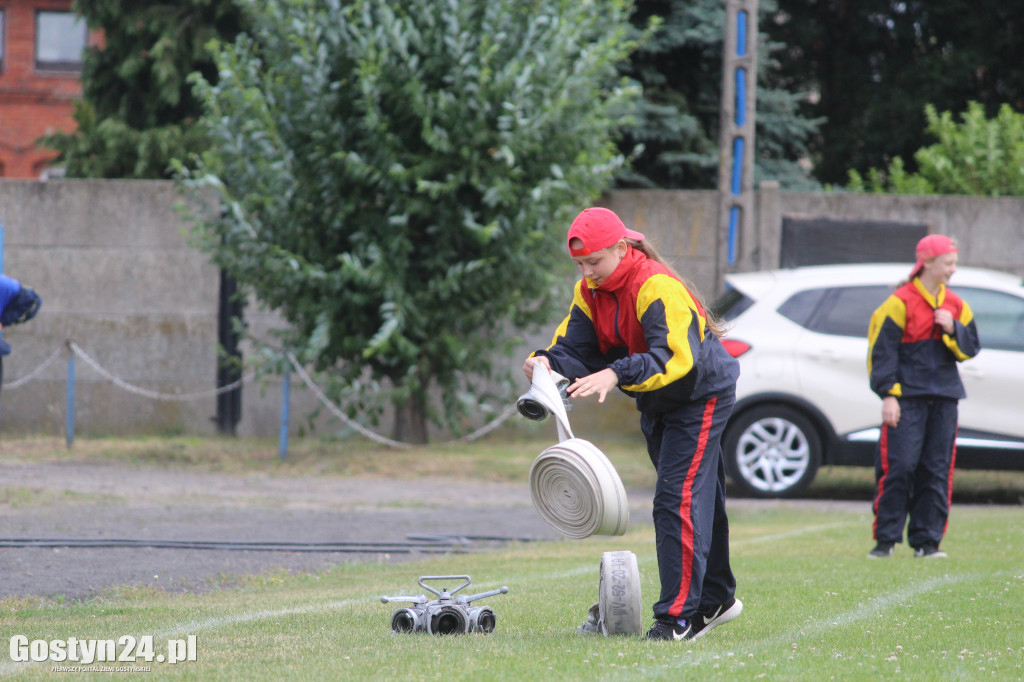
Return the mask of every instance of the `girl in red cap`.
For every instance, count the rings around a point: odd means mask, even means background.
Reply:
[[[743,604],[735,598],[736,583],[730,566],[721,435],[734,403],[739,366],[720,343],[715,322],[677,274],[665,264],[641,233],[626,228],[616,213],[604,208],[587,208],[576,217],[568,232],[568,249],[582,276],[577,284],[569,314],[556,331],[551,346],[528,357],[523,370],[532,381],[533,365],[538,362],[572,380],[567,392],[576,399],[596,394],[600,403],[616,387],[635,397],[649,454],[658,474],[653,510],[661,588],[660,599],[654,605],[655,623],[647,634],[647,639],[682,640],[698,637],[739,615]]]
[[[868,553],[870,558],[891,557],[895,543],[900,543],[908,516],[907,538],[916,558],[946,558],[940,546],[946,530],[951,500],[959,399],[966,397],[956,364],[977,355],[981,347],[970,306],[947,287],[956,270],[958,253],[956,241],[944,235],[928,235],[917,244],[915,264],[908,282],[896,290],[873,314],[869,328],[869,351],[868,366],[872,390],[882,398],[882,428],[875,461],[877,486],[873,507],[874,512],[873,535],[877,545]]]

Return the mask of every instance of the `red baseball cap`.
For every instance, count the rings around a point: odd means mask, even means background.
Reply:
[[[933,234],[925,237],[919,241],[916,247],[916,263],[909,276],[911,280],[918,274],[923,267],[925,262],[935,257],[949,253],[958,252],[957,244],[955,240],[945,235]]]
[[[573,257],[585,256],[609,247],[616,243],[621,239],[628,238],[640,241],[646,239],[642,233],[626,228],[621,219],[612,211],[606,208],[598,207],[591,207],[583,210],[574,220],[568,232],[567,240],[570,245],[569,250]],[[571,242],[575,239],[579,239],[583,244],[582,248],[572,249]]]

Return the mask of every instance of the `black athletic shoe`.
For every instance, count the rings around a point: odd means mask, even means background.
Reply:
[[[935,545],[927,545],[916,548],[914,554],[914,558],[947,558],[948,555],[937,546]]]
[[[704,611],[699,611],[694,617],[691,626],[691,638],[699,638],[717,626],[729,622],[739,616],[743,607],[742,601],[733,598],[729,603],[720,605]]]
[[[887,558],[892,556],[894,551],[894,543],[887,543],[879,542],[867,555],[868,559]]]
[[[689,622],[684,621],[685,625],[681,624],[674,618],[656,618],[654,623],[650,630],[646,633],[645,639],[650,640],[686,640],[691,638],[691,626]]]

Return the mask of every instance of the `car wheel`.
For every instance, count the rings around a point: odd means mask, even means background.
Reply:
[[[762,498],[795,496],[803,491],[814,478],[820,465],[822,452],[821,438],[811,421],[796,409],[783,405],[762,405],[745,411],[733,417],[727,426],[723,442],[723,452],[727,472],[732,482],[743,495]]]

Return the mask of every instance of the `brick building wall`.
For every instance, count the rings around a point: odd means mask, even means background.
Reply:
[[[77,126],[72,116],[73,102],[81,97],[82,89],[79,70],[64,68],[40,68],[37,64],[37,16],[39,12],[71,12],[72,0],[0,0],[1,29],[0,36],[0,178],[38,178],[56,152],[37,147],[35,142],[40,136],[60,130],[70,132]]]

